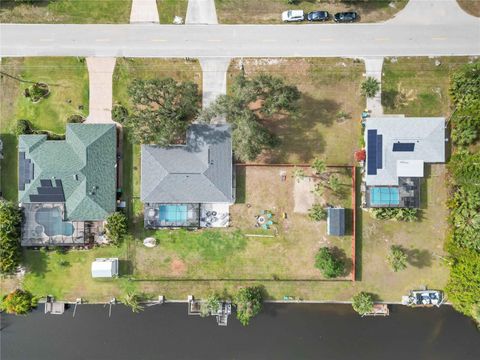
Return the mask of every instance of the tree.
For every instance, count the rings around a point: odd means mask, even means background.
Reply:
[[[371,77],[367,77],[367,78],[361,85],[361,89],[362,95],[366,96],[368,98],[373,98],[377,94],[380,89],[380,83],[375,78]]]
[[[21,255],[20,236],[21,212],[19,208],[13,203],[2,200],[0,200],[0,273],[10,273],[14,272],[20,263]]]
[[[304,169],[300,168],[294,167],[293,172],[293,177],[295,178],[298,183],[306,178],[306,174]]]
[[[137,294],[133,292],[129,292],[123,297],[122,302],[123,304],[131,308],[132,312],[137,313],[141,311],[143,311],[144,307],[140,304],[141,299],[140,295]]]
[[[196,83],[190,82],[177,83],[173,78],[163,78],[165,79],[142,80],[137,79],[132,82],[128,90],[129,97],[133,105],[133,111],[124,119],[123,124],[128,131],[134,142],[139,143],[153,143],[165,146],[174,143],[178,143],[184,138],[186,130],[191,120],[196,116],[200,99]],[[115,116],[119,115],[116,110]]]
[[[336,175],[331,175],[329,178],[328,182],[328,186],[333,192],[338,194],[340,191],[342,186],[339,179]]]
[[[221,306],[221,301],[218,295],[216,294],[210,294],[205,301],[201,303],[200,315],[203,317],[215,314],[217,314],[217,313]]]
[[[449,300],[457,310],[468,316],[475,316],[476,311],[480,305],[480,301],[479,297],[480,291],[480,253],[477,251],[455,247],[451,249],[452,257],[450,277],[446,287],[446,291]]]
[[[470,106],[475,103],[480,102],[480,61],[476,61],[470,64],[467,64],[452,74],[450,88],[450,94],[455,105],[459,109]]]
[[[247,326],[252,318],[258,314],[262,309],[263,297],[263,288],[260,286],[254,286],[250,287],[246,287],[240,288],[234,300],[237,308],[237,316],[238,320],[243,324],[241,325]]]
[[[49,93],[49,88],[47,84],[41,83],[34,83],[29,87],[25,89],[24,94],[27,97],[33,102],[37,102],[48,95]]]
[[[370,212],[373,218],[383,220],[392,220],[410,222],[417,221],[419,216],[419,210],[415,208],[371,208]]]
[[[336,257],[330,248],[326,247],[322,247],[324,248],[320,248],[315,257],[315,267],[321,271],[323,275],[327,278],[334,278],[342,275],[345,271],[345,266],[344,262]]]
[[[233,148],[236,158],[242,161],[254,161],[263,150],[273,148],[278,142],[277,137],[263,125],[263,121],[276,116],[282,116],[293,115],[297,110],[300,93],[296,87],[285,84],[281,78],[263,74],[248,79],[241,73],[234,80],[229,94],[218,97],[216,101],[201,113],[199,120],[210,122],[215,118],[224,116],[232,126]]]
[[[314,204],[310,210],[309,208],[309,212],[308,215],[311,220],[315,221],[319,221],[326,220],[327,218],[327,210],[320,204]]]
[[[105,226],[106,232],[108,238],[112,244],[118,245],[121,241],[128,233],[128,221],[126,217],[123,213],[119,212],[115,212],[107,217]]]
[[[312,170],[316,173],[315,174],[319,175],[323,174],[326,170],[326,164],[324,160],[319,158],[315,158],[311,166]]]
[[[4,295],[0,304],[0,309],[5,312],[11,314],[15,314],[19,315],[28,313],[31,309],[37,305],[37,300],[30,292],[19,289],[17,289],[6,295]]]
[[[405,252],[402,247],[394,245],[390,246],[390,251],[387,257],[387,260],[391,267],[394,272],[397,272],[406,269],[407,265],[407,256]]]
[[[127,108],[122,105],[118,104],[117,104],[113,106],[112,111],[112,119],[116,122],[121,123],[119,124],[124,124],[128,118],[129,113],[127,109]]]
[[[355,311],[361,315],[364,315],[373,311],[374,302],[373,301],[373,295],[365,292],[361,292],[357,294],[352,298],[352,306]]]
[[[17,136],[34,134],[36,132],[35,131],[32,124],[29,120],[23,119],[18,119],[16,123],[15,133]]]

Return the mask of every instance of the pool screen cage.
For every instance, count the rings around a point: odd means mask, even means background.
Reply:
[[[184,204],[146,203],[144,206],[144,226],[151,229],[158,228],[195,227],[200,227],[200,204],[196,203]]]
[[[53,225],[54,222],[62,221],[65,213],[64,203],[22,203],[23,219],[21,229],[21,245],[34,247],[37,246],[81,246],[85,244],[85,226],[84,222],[70,222],[74,229],[72,235],[67,236],[60,234],[52,236],[47,235],[48,230],[55,228]],[[53,212],[50,219],[44,210],[54,208],[60,209],[62,219],[58,219],[58,215]],[[44,211],[42,220],[45,224],[38,223],[36,214],[40,210]],[[46,232],[45,226],[50,227]]]

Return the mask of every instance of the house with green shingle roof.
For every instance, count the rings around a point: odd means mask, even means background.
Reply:
[[[114,124],[67,124],[65,140],[47,140],[47,135],[20,135],[19,140],[19,169],[18,198],[23,207],[32,211],[26,212],[27,230],[26,239],[36,238],[55,242],[55,237],[61,237],[64,242],[70,241],[69,237],[78,235],[78,242],[85,235],[78,232],[79,223],[86,222],[102,221],[116,209],[116,128]],[[77,223],[73,235],[69,223]],[[60,213],[61,221],[57,219],[56,212]],[[44,210],[57,208],[57,210]]]

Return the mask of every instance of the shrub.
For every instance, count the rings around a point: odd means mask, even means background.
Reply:
[[[13,203],[0,200],[0,273],[10,273],[14,272],[20,263],[21,255],[20,236],[21,212],[19,208]]]
[[[116,104],[112,109],[112,119],[116,122],[123,124],[128,117],[129,114],[127,108],[122,105],[118,104]]]
[[[17,136],[22,135],[27,135],[34,134],[35,132],[33,128],[33,126],[29,120],[23,119],[19,119],[21,120],[17,120],[16,124],[15,133]]]
[[[126,217],[123,213],[119,212],[115,212],[108,216],[106,220],[106,224],[105,227],[107,236],[111,243],[117,246],[121,241],[128,233],[128,221]]]
[[[480,102],[480,61],[477,61],[471,64],[467,64],[460,69],[454,72],[451,78],[450,94],[457,108],[461,109],[465,107],[470,106],[474,103]]]
[[[321,271],[323,275],[327,278],[334,278],[342,275],[345,271],[345,266],[344,262],[337,258],[329,248],[323,246],[317,253],[315,257],[315,267]]]
[[[71,114],[67,119],[67,123],[82,123],[86,120],[85,119],[82,115],[76,114]]]
[[[308,215],[311,220],[315,221],[319,221],[326,220],[327,218],[327,210],[320,204],[314,204],[313,206],[309,211]]]
[[[141,299],[140,295],[133,292],[129,292],[123,297],[122,302],[123,304],[131,308],[132,312],[137,313],[141,311],[143,311],[144,307],[140,304],[141,300]]]
[[[295,167],[293,170],[293,176],[297,182],[299,182],[305,179],[307,175],[306,174],[304,169]]]
[[[407,265],[407,256],[404,250],[400,246],[392,245],[390,248],[390,252],[387,257],[387,260],[393,271],[396,272],[406,269]]]
[[[24,95],[29,98],[33,102],[37,102],[48,95],[49,93],[49,88],[47,84],[41,83],[34,83],[24,91]]]
[[[326,164],[324,160],[319,158],[315,158],[311,166],[312,170],[316,173],[315,174],[319,175],[323,174],[326,170]]]
[[[19,289],[17,289],[6,295],[3,297],[0,305],[0,309],[10,314],[24,314],[28,313],[31,309],[37,305],[37,300],[30,292]]]
[[[216,294],[210,294],[212,295],[208,296],[206,300],[201,304],[200,315],[203,317],[211,315],[217,313],[221,306],[221,301],[218,295]]]
[[[361,315],[364,315],[373,311],[374,302],[373,301],[373,295],[365,292],[361,292],[357,294],[352,298],[352,306],[355,311]]]
[[[377,94],[380,89],[380,85],[379,81],[372,77],[367,77],[367,79],[362,82],[361,87],[361,93],[368,98],[373,98]]]
[[[370,212],[373,218],[377,219],[386,220],[392,220],[410,222],[417,221],[419,216],[419,211],[415,208],[371,208]]]
[[[263,298],[263,288],[260,286],[254,286],[252,287],[248,287],[240,288],[234,300],[237,308],[237,317],[240,322],[245,326],[249,325],[250,320],[260,312],[262,308]]]

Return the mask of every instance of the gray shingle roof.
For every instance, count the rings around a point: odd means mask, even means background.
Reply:
[[[36,195],[42,179],[57,179],[62,181],[63,189],[65,198],[66,220],[77,221],[85,221],[104,220],[107,215],[115,210],[116,192],[116,130],[114,124],[67,124],[66,139],[48,141],[46,135],[23,135],[19,137],[19,151],[23,151],[27,157],[34,163],[34,179],[26,186],[24,191],[19,190],[19,201],[23,203],[30,203],[30,195]]]
[[[327,218],[327,234],[334,236],[345,236],[345,208],[328,208],[327,213],[328,217]]]
[[[187,133],[187,145],[162,147],[154,145],[142,145],[141,152],[141,201],[151,203],[212,203],[216,202],[233,203],[234,199],[232,180],[233,173],[231,132],[229,125],[192,124]]]
[[[367,118],[365,130],[365,142],[368,142],[367,136],[368,130],[377,130],[378,134],[383,136],[383,144],[381,152],[382,166],[377,170],[377,174],[371,175],[366,174],[366,185],[371,186],[379,185],[390,186],[398,185],[397,165],[397,161],[404,160],[420,160],[426,163],[440,163],[445,162],[445,120],[443,117],[421,118],[411,118],[395,116],[387,117]],[[393,151],[393,144],[398,142],[405,143],[414,143],[414,151]],[[367,148],[367,169],[368,167],[368,146]]]

